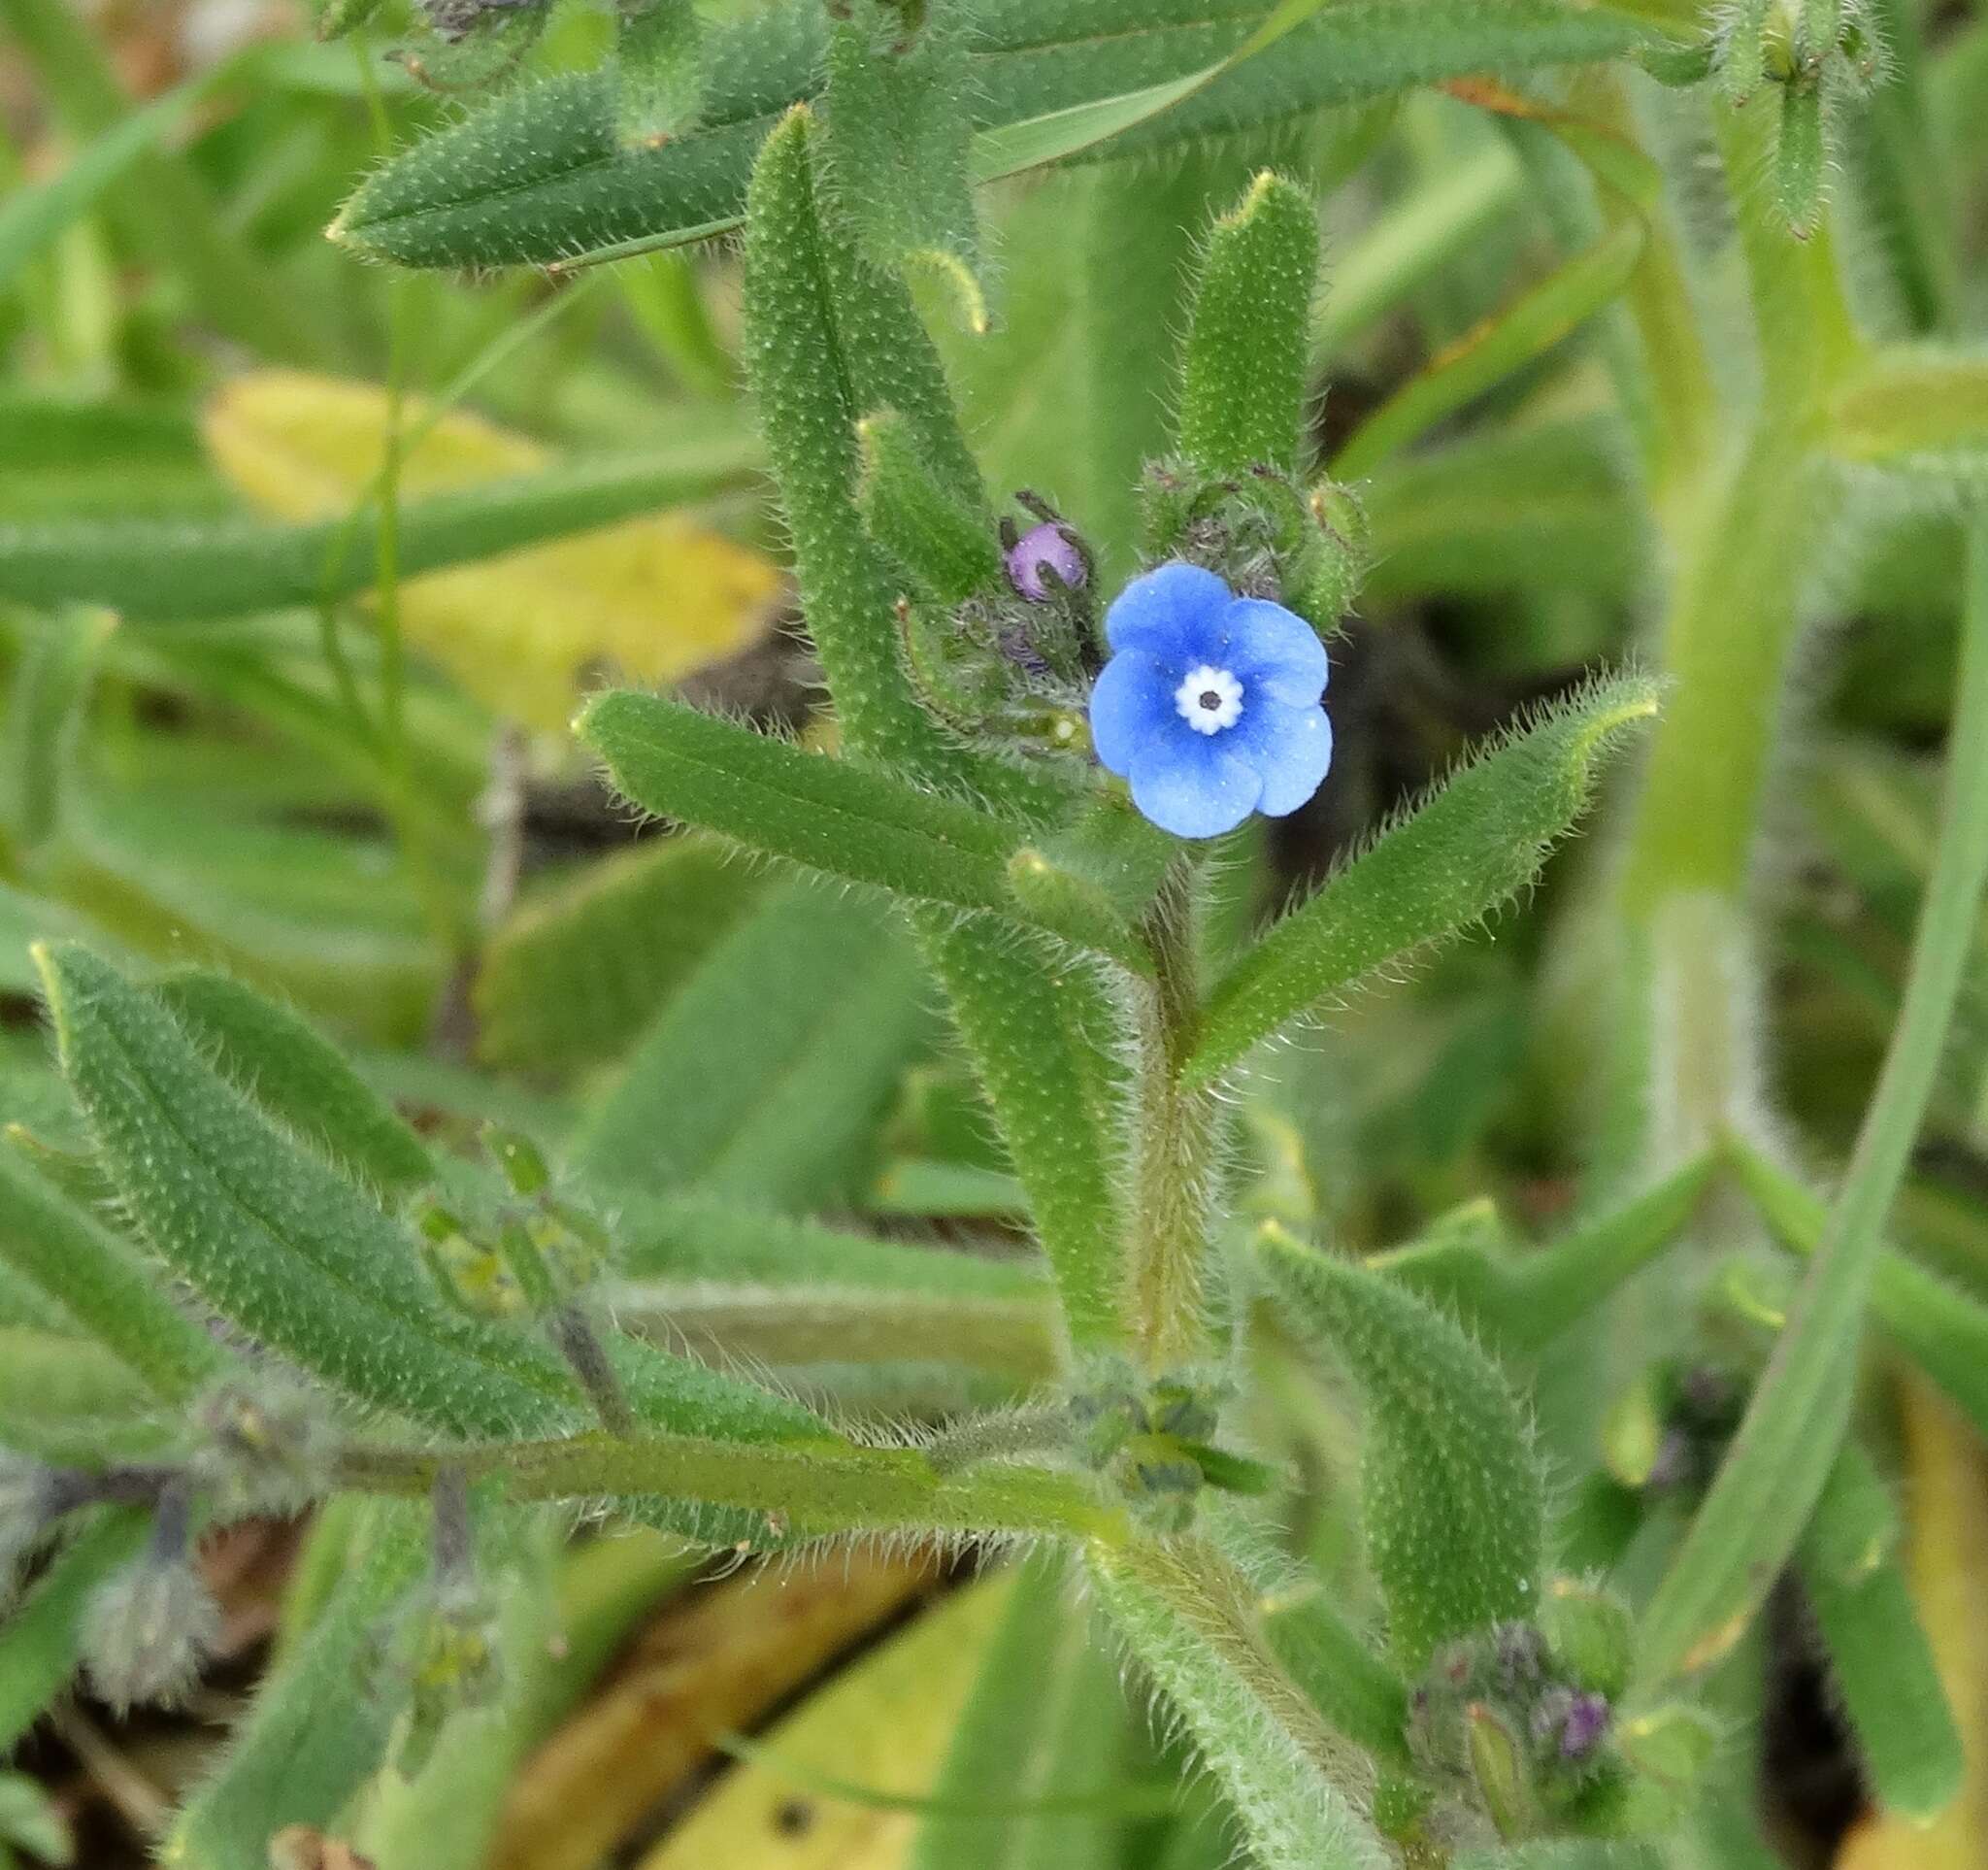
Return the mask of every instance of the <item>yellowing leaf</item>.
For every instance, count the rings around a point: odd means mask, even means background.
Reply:
[[[830,1783],[853,1784],[894,1797],[924,1797],[933,1787],[972,1684],[1012,1587],[1011,1574],[970,1585],[841,1674],[764,1737],[765,1757],[734,1768],[682,1824],[642,1860],[638,1870],[712,1870],[712,1866],[751,1866],[751,1870],[898,1870],[906,1860],[919,1821],[915,1813],[829,1796]]]
[[[502,715],[537,726],[562,730],[580,696],[610,672],[636,683],[671,681],[740,651],[764,629],[782,587],[779,573],[765,557],[677,513],[607,524],[592,532],[409,580],[401,589],[401,620],[409,642],[451,672],[469,692]],[[348,512],[368,493],[381,465],[388,402],[377,385],[270,369],[234,378],[209,404],[204,422],[207,444],[219,469],[254,506],[279,518],[303,522]],[[538,472],[553,460],[539,445],[468,413],[448,412],[431,422],[421,402],[410,398],[403,411],[402,433],[415,436],[399,474],[402,495],[414,497]],[[372,540],[362,535],[352,550],[369,553]]]

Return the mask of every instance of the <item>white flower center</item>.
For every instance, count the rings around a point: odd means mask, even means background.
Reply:
[[[1230,671],[1204,664],[1189,671],[1176,689],[1175,697],[1177,712],[1195,731],[1210,736],[1234,725],[1243,713],[1243,686]]]

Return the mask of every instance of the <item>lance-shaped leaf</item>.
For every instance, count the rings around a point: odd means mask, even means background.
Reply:
[[[969,329],[985,330],[988,313],[978,272],[978,240],[969,174],[967,22],[958,0],[931,0],[913,11],[897,0],[849,0],[830,24],[826,65],[827,164],[837,203],[853,227],[860,250],[875,264],[930,273],[947,288]]]
[[[1350,1796],[1362,1774],[1355,1753],[1336,1737],[1277,1663],[1255,1626],[1253,1595],[1244,1577],[1201,1540],[1182,1540],[1090,1551],[1091,1586],[1129,1652],[1176,1708],[1232,1804],[1251,1855],[1267,1870],[1380,1870],[1390,1857]]]
[[[1149,966],[1126,924],[1100,891],[1041,901],[1011,887],[1024,829],[952,796],[920,787],[876,768],[818,754],[675,702],[625,690],[601,696],[580,715],[575,730],[605,760],[616,788],[646,809],[712,830],[752,851],[791,860],[846,881],[876,885],[901,896],[1023,917],[1078,943],[1115,955],[1134,969]]]
[[[1926,1636],[1896,1555],[1898,1520],[1883,1484],[1861,1450],[1849,1443],[1840,1452],[1797,1552],[1798,1566],[1829,1657],[1834,1684],[1855,1731],[1862,1763],[1878,1805],[1905,1818],[1929,1820],[1952,1802],[1965,1778],[1962,1743]]]
[[[1296,184],[1267,172],[1259,176],[1236,212],[1215,224],[1203,260],[1185,351],[1178,433],[1179,451],[1191,465],[1210,475],[1240,474],[1258,464],[1291,471],[1297,464],[1319,244],[1315,211],[1309,195]]]
[[[444,1311],[406,1234],[337,1170],[294,1146],[252,1103],[211,1070],[200,1049],[156,997],[133,988],[83,949],[37,950],[65,1071],[129,1212],[160,1256],[224,1317],[351,1397],[463,1433],[499,1433],[579,1419],[577,1393],[557,1358],[526,1338]]]
[[[856,518],[858,418],[883,406],[895,410],[943,484],[971,505],[981,501],[977,473],[960,439],[942,373],[901,284],[870,266],[824,217],[816,177],[816,129],[809,113],[798,109],[771,135],[754,170],[746,230],[746,351],[794,546],[803,606],[851,751],[936,781],[958,777],[962,761],[912,694],[893,617],[898,582]]]
[[[1638,677],[1594,684],[1457,774],[1413,815],[1388,831],[1242,956],[1218,985],[1183,1076],[1191,1085],[1209,1083],[1241,1062],[1258,1043],[1391,960],[1454,936],[1525,888],[1536,877],[1551,845],[1568,832],[1588,803],[1601,756],[1627,728],[1658,712],[1658,685]]]
[[[654,1191],[692,1186],[770,1207],[807,1208],[849,1187],[862,1174],[862,1155],[923,1025],[923,976],[901,937],[876,904],[798,881],[773,889],[661,1010],[637,1045],[621,1079],[585,1119],[573,1148],[573,1166],[583,1177],[606,1185]]]
[[[578,718],[577,733],[605,760],[616,788],[647,810],[719,833],[745,847],[903,895],[975,910],[1007,906],[1006,864],[1020,841],[1019,828],[961,801],[917,786],[883,771],[822,755],[659,697],[625,691],[599,696]]]
[[[128,1244],[37,1175],[17,1149],[0,1144],[0,1258],[169,1400],[185,1401],[221,1369],[228,1359],[203,1329],[170,1302]]]
[[[1541,0],[1345,0],[1306,10],[1267,54],[1225,65],[1274,17],[1269,0],[1215,0],[1196,17],[1156,17],[1145,0],[1097,0],[1076,15],[1055,0],[1004,0],[975,11],[967,61],[966,117],[977,131],[972,169],[981,180],[1095,150],[1110,156],[1177,147],[1487,69],[1516,71],[1612,57],[1649,40],[1649,29],[1626,14]],[[825,19],[812,0],[785,0],[710,31],[701,129],[655,150],[626,151],[616,136],[613,72],[569,76],[514,91],[396,158],[360,187],[334,223],[331,237],[367,254],[414,266],[552,265],[708,237],[737,225],[755,150],[781,111],[812,94],[823,63]]]
[[[1502,1373],[1464,1331],[1390,1280],[1307,1248],[1271,1222],[1259,1234],[1261,1261],[1302,1340],[1344,1367],[1366,1401],[1362,1517],[1373,1571],[1388,1607],[1392,1646],[1405,1671],[1418,1673],[1441,1644],[1535,1614],[1543,1568],[1545,1519],[1543,1479],[1518,1404]]]
[[[208,1050],[209,1060],[233,1084],[248,1090],[269,1115],[353,1175],[381,1191],[400,1192],[433,1182],[436,1166],[418,1138],[325,1038],[302,1018],[223,975],[190,969],[166,978],[156,990],[189,1035]]]

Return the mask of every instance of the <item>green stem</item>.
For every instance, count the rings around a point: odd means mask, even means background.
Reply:
[[[1988,522],[1976,521],[1971,540],[1958,699],[1950,735],[1945,807],[1932,875],[1921,909],[1901,1014],[1839,1198],[1779,1342],[1721,1469],[1645,1619],[1640,1667],[1650,1684],[1713,1659],[1735,1640],[1795,1547],[1826,1478],[1849,1419],[1861,1327],[1889,1216],[1929,1101],[1971,946],[1988,866]]]
[[[458,1465],[473,1479],[501,1474],[513,1498],[523,1500],[662,1496],[764,1512],[785,1532],[818,1534],[897,1528],[960,1532],[1050,1534],[1116,1546],[1128,1536],[1124,1516],[1077,1478],[1035,1467],[1003,1465],[957,1476],[940,1475],[919,1451],[832,1445],[796,1447],[718,1441],[685,1436],[622,1437],[589,1434],[560,1440],[475,1447],[442,1455],[396,1448],[348,1447],[339,1461],[339,1484],[361,1491],[407,1496],[425,1495],[442,1465]]]
[[[1134,1196],[1124,1286],[1130,1330],[1139,1360],[1149,1375],[1166,1375],[1193,1358],[1202,1342],[1203,1262],[1210,1212],[1218,1106],[1208,1087],[1183,1087],[1179,1075],[1198,1035],[1200,1002],[1194,912],[1201,871],[1192,857],[1179,857],[1142,922],[1141,933],[1153,960],[1152,980],[1135,982],[1137,1069]]]

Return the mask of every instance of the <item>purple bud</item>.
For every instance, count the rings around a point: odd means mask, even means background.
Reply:
[[[1596,1750],[1611,1722],[1611,1708],[1606,1697],[1596,1692],[1556,1689],[1542,1697],[1534,1715],[1534,1732],[1540,1740],[1553,1742],[1562,1760],[1576,1764],[1586,1761]]]
[[[1011,582],[1022,597],[1033,603],[1049,602],[1054,593],[1045,574],[1051,574],[1065,588],[1079,589],[1087,583],[1088,569],[1081,551],[1065,528],[1054,521],[1044,521],[1028,530],[1006,553],[1006,566]]]

